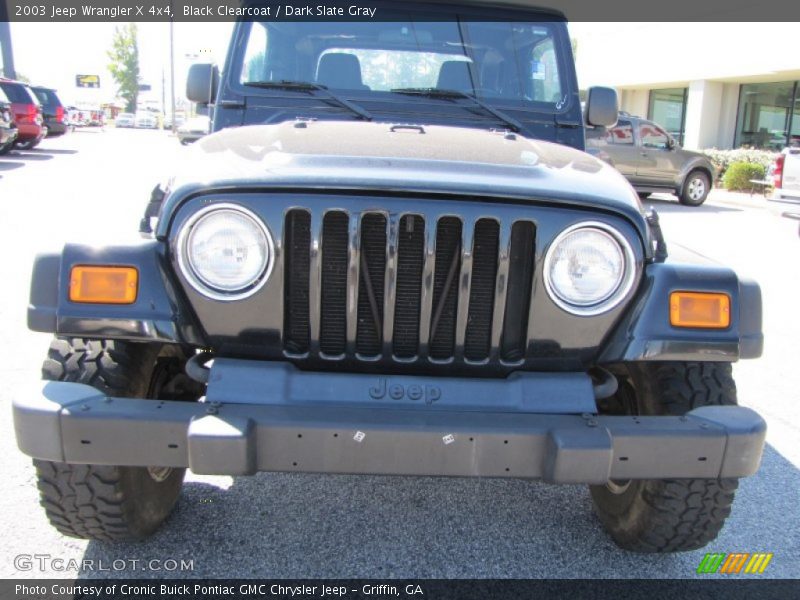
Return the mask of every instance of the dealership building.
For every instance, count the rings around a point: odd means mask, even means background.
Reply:
[[[579,83],[583,90],[592,85],[610,85],[618,90],[621,110],[652,119],[664,127],[684,146],[692,149],[754,147],[776,150],[790,144],[800,144],[800,23],[572,23],[569,30],[577,45],[576,57]]]

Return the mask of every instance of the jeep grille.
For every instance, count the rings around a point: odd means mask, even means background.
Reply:
[[[355,214],[332,209],[317,217],[305,208],[287,211],[284,226],[284,317],[283,342],[285,354],[299,359],[311,353],[330,360],[352,357],[365,362],[378,360],[483,363],[490,361],[517,363],[524,359],[534,266],[535,230],[532,222],[520,219],[509,224],[487,216],[468,223],[459,216],[442,216],[428,220],[423,214],[392,215],[374,210]]]

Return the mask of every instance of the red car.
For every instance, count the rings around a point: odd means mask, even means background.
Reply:
[[[0,78],[0,87],[11,102],[12,111],[18,130],[18,135],[15,147],[22,149],[30,149],[36,146],[47,134],[47,129],[44,124],[43,113],[41,104],[29,86],[23,83],[8,79]]]

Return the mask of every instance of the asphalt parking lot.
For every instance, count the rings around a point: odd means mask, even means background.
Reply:
[[[616,549],[593,515],[585,486],[553,486],[530,481],[266,474],[245,478],[187,476],[184,492],[172,517],[153,539],[133,544],[109,544],[64,538],[50,528],[38,503],[31,462],[17,450],[10,415],[10,401],[37,380],[49,337],[26,330],[25,315],[31,261],[36,252],[59,247],[65,241],[102,242],[139,239],[135,231],[152,186],[169,172],[169,164],[188,151],[165,131],[112,130],[79,131],[0,158],[0,252],[0,415],[0,450],[4,459],[4,484],[0,503],[0,577],[165,576],[165,570],[141,570],[150,561],[191,561],[192,568],[168,574],[187,577],[401,577],[405,578],[502,577],[690,578],[705,552],[774,552],[765,577],[800,578],[800,408],[800,323],[795,310],[800,291],[797,263],[800,253],[797,223],[779,215],[793,206],[757,197],[714,192],[706,205],[694,209],[680,206],[667,195],[646,202],[658,208],[669,244],[681,244],[761,282],[764,299],[766,346],[763,358],[734,366],[741,404],[757,409],[769,423],[768,444],[759,474],[741,482],[733,513],[720,537],[705,550],[666,556],[635,555]],[[69,559],[99,561],[112,571],[62,570]],[[47,555],[30,563],[18,556]]]

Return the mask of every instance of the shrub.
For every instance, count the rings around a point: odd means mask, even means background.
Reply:
[[[766,170],[764,166],[758,164],[743,162],[734,162],[726,170],[723,180],[724,188],[730,191],[741,190],[748,190],[752,189],[753,185],[750,181],[751,179],[758,180],[763,180],[765,176]]]
[[[744,163],[761,165],[766,171],[779,153],[773,151],[748,148],[741,148],[733,150],[720,150],[713,148],[702,151],[717,169],[718,177],[722,180],[729,166],[735,163]]]

